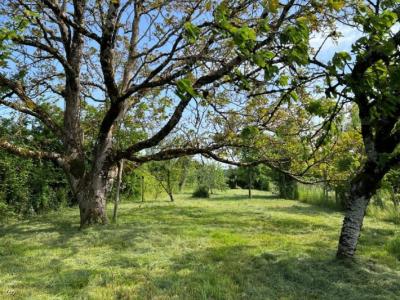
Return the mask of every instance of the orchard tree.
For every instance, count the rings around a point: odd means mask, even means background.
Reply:
[[[225,137],[229,132],[222,133],[212,122],[220,107],[232,107],[228,97],[215,97],[224,91],[239,94],[237,87],[246,91],[249,79],[260,79],[263,85],[272,86],[277,76],[294,64],[306,64],[309,32],[325,25],[324,3],[291,0],[280,3],[275,0],[263,1],[221,1],[199,0],[194,1],[90,0],[5,0],[0,3],[0,16],[2,23],[0,29],[0,103],[9,109],[36,119],[51,131],[59,146],[60,151],[38,148],[33,144],[21,144],[11,138],[1,137],[0,147],[22,157],[52,160],[64,170],[74,196],[79,204],[81,226],[107,222],[105,208],[106,188],[110,172],[122,159],[134,162],[138,165],[146,162],[202,153],[210,154],[227,146]],[[133,141],[121,149],[115,146],[115,139],[122,123],[130,118],[144,133],[145,138]],[[90,110],[97,112],[96,121],[90,131],[95,134],[92,140],[85,134],[83,120]],[[183,133],[186,139],[172,147],[162,147],[162,140],[178,132]],[[275,90],[275,93],[287,93],[291,87]],[[302,78],[298,76],[295,85],[300,84]],[[296,45],[288,47],[287,40]],[[280,84],[287,83],[283,77]],[[306,24],[309,19],[314,25]]]
[[[258,130],[256,127],[248,126],[243,129],[240,136],[243,141],[243,144],[250,146],[254,143],[256,138],[258,134]],[[257,160],[257,151],[254,150],[254,147],[243,147],[241,151],[241,161],[246,162]],[[252,197],[252,193],[253,183],[255,175],[255,166],[249,166],[246,168],[247,178],[248,198],[251,199]]]
[[[157,181],[168,195],[171,202],[174,202],[174,194],[178,188],[181,170],[178,166],[178,159],[171,159],[167,161],[161,161],[153,162],[148,164],[148,168],[150,173]]]
[[[197,188],[204,189],[209,193],[213,194],[215,190],[225,190],[227,186],[225,175],[224,171],[221,166],[215,163],[209,162],[203,162],[197,164],[196,169],[196,176]]]
[[[399,24],[400,8],[398,1],[392,0],[384,1],[351,1],[343,8],[348,20],[345,24],[352,27],[354,31],[359,30],[361,37],[352,46],[351,52],[337,52],[328,64],[315,55],[310,61],[326,72],[326,94],[331,97],[335,97],[341,102],[351,102],[357,105],[359,114],[361,133],[364,146],[365,156],[360,169],[355,177],[350,181],[350,187],[347,197],[347,209],[341,232],[338,249],[337,256],[341,258],[353,257],[356,249],[367,207],[372,196],[379,188],[382,178],[393,168],[399,165],[400,161],[399,145],[400,141],[399,119],[400,111],[400,31],[394,26]],[[336,36],[337,31],[329,35]]]

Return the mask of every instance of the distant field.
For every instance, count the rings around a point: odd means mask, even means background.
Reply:
[[[340,213],[293,201],[277,199],[267,193],[254,191],[253,200],[246,200],[246,191],[232,190],[214,196],[209,200],[192,199],[189,194],[178,195],[175,204],[164,201],[137,203],[122,203],[120,211],[119,225],[100,226],[78,231],[78,209],[67,209],[63,211],[0,227],[0,299],[350,299],[400,299],[400,262],[388,253],[385,246],[390,239],[400,235],[400,227],[392,224],[367,218],[358,250],[358,262],[348,265],[334,260],[337,241],[342,217]]]

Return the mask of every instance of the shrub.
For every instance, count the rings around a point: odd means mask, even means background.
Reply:
[[[8,205],[0,201],[0,224],[3,221],[7,221],[9,219],[14,217],[15,215],[10,207],[6,206]]]
[[[209,198],[210,196],[209,189],[207,187],[203,186],[200,186],[194,191],[192,196],[196,198]]]

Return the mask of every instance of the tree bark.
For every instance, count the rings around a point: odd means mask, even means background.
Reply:
[[[365,214],[370,200],[372,196],[379,187],[381,180],[387,171],[379,168],[375,162],[367,162],[361,171],[352,181],[350,186],[350,190],[348,194],[348,201],[346,201],[347,206],[345,216],[342,227],[337,253],[337,258],[351,258],[354,256],[361,231]]]
[[[107,192],[108,170],[102,169],[98,172],[95,171],[99,168],[95,167],[92,172],[87,174],[87,175],[81,182],[79,189],[78,195],[80,214],[80,224],[81,228],[93,224],[107,224],[108,220],[106,212],[106,198]]]

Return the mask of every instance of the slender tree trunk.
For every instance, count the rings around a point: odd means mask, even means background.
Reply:
[[[252,199],[252,177],[251,170],[249,167],[248,172],[248,180],[249,178],[248,185],[248,198],[251,199]]]
[[[118,207],[120,200],[120,190],[122,178],[123,166],[123,160],[121,160],[118,164],[117,182],[116,189],[116,193],[114,205],[113,216],[112,220],[114,224],[115,223],[117,222],[117,213]]]
[[[187,178],[187,174],[183,174],[185,175],[182,175],[181,179],[180,179],[178,187],[179,191],[179,192],[183,192],[182,191],[185,185]]]
[[[182,191],[185,185],[187,179],[189,168],[188,164],[184,164],[183,169],[183,171],[180,178],[178,186],[179,192],[183,192]]]
[[[169,170],[167,170],[167,187],[168,191],[167,192],[169,196],[171,202],[174,202],[173,191],[172,185],[171,182],[171,171]]]
[[[363,222],[367,207],[372,196],[376,191],[379,188],[380,182],[386,172],[386,171],[379,168],[375,163],[367,162],[359,174],[352,180],[348,197],[346,213],[343,223],[338,247],[337,256],[339,258],[352,258],[355,253]]]
[[[323,178],[324,178],[323,188],[323,192],[324,202],[328,202],[329,200],[329,191],[327,181],[327,172],[328,171],[324,170]]]
[[[174,202],[174,197],[172,192],[169,192],[168,194],[171,202]]]
[[[144,202],[144,176],[141,176],[141,201]]]

